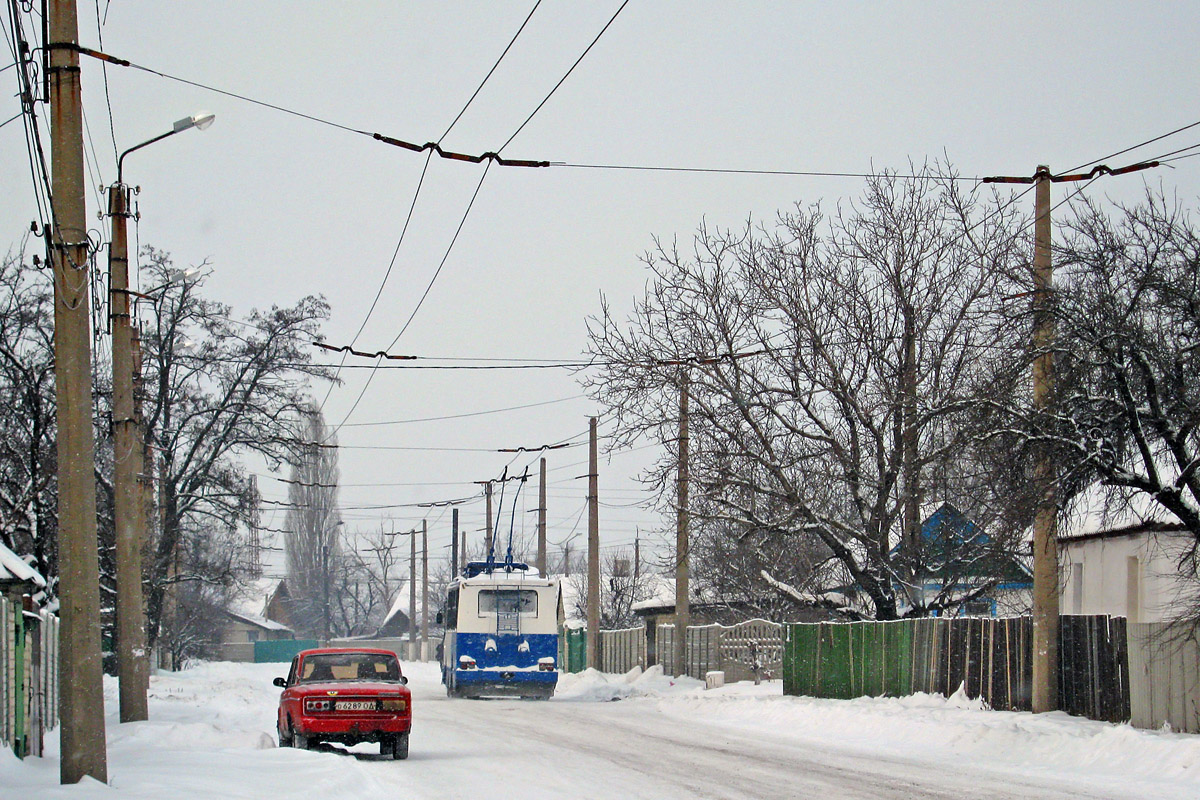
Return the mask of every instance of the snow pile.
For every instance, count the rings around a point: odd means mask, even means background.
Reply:
[[[644,671],[639,666],[622,675],[606,674],[591,668],[576,674],[566,673],[561,675],[553,699],[563,701],[592,702],[614,701],[632,697],[659,697],[677,693],[690,692],[703,687],[703,682],[687,677],[674,678],[664,675],[661,665],[655,665]]]
[[[847,750],[911,757],[914,752],[949,763],[961,760],[996,763],[1046,775],[1074,772],[1125,779],[1133,776],[1194,786],[1200,797],[1200,736],[1138,729],[1076,717],[1060,712],[1041,714],[989,710],[981,699],[968,698],[961,690],[950,698],[930,693],[897,698],[862,698],[843,700],[782,696],[781,681],[769,681],[757,687],[745,682],[706,691],[702,689],[662,696],[657,701],[657,710],[686,721],[701,715],[708,721],[738,729],[769,732],[773,736],[825,743],[835,742]]]

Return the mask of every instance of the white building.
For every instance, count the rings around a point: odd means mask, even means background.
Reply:
[[[1191,534],[1144,493],[1129,493],[1118,510],[1105,510],[1105,492],[1110,490],[1097,484],[1078,499],[1071,511],[1062,517],[1059,530],[1060,610],[1063,614],[1103,614],[1126,617],[1130,622],[1152,622],[1172,619],[1197,587],[1180,576],[1179,564],[1192,541]]]

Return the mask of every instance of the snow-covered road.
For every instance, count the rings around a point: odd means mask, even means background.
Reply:
[[[57,741],[48,740],[49,758],[20,761],[0,751],[0,798],[263,798],[272,797],[503,798],[873,798],[1021,798],[1195,798],[1200,796],[1200,737],[1138,730],[1066,717],[986,711],[968,699],[932,697],[843,701],[782,697],[778,682],[705,691],[693,680],[674,681],[653,673],[641,676],[565,675],[558,695],[549,702],[447,700],[431,665],[406,664],[414,695],[415,722],[409,761],[381,760],[374,746],[306,752],[274,748],[273,715],[278,691],[269,684],[282,667],[216,663],[153,678],[150,722],[119,726],[109,717],[109,785],[57,786]]]

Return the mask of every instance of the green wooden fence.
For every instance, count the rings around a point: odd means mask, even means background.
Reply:
[[[953,694],[961,686],[970,697],[982,697],[993,709],[1028,710],[1031,706],[1032,666],[1032,618],[1013,618],[928,618],[881,622],[825,623],[794,623],[786,626],[783,668],[784,694],[847,699],[862,696],[902,696],[918,692]],[[1101,616],[1063,616],[1060,625],[1060,707],[1070,713],[1116,722],[1130,719],[1128,662],[1124,619]]]

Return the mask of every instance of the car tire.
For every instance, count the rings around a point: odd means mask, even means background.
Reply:
[[[281,748],[293,746],[293,742],[289,719],[288,727],[287,729],[277,728],[278,741]]]
[[[409,733],[403,733],[392,738],[390,742],[391,748],[391,753],[393,760],[404,760],[408,758],[409,752]]]

